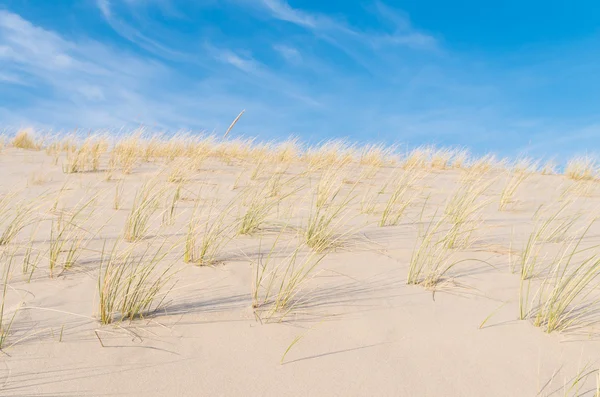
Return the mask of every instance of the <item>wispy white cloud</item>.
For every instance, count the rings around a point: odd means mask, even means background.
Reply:
[[[176,61],[194,62],[194,59],[187,54],[164,45],[157,41],[150,38],[124,21],[114,12],[111,0],[96,0],[96,4],[105,20],[115,32],[127,40],[137,45],[147,51],[163,58]],[[134,5],[139,2],[133,2],[129,5]]]
[[[283,58],[289,62],[293,63],[297,63],[301,61],[302,57],[300,53],[296,48],[286,45],[281,44],[277,44],[273,46],[274,50],[280,54]]]
[[[232,51],[227,49],[219,50],[214,49],[214,57],[218,60],[233,66],[238,69],[243,71],[247,73],[256,74],[260,73],[260,65],[254,59],[250,58],[244,58],[240,56]]]
[[[0,54],[0,59],[4,68],[3,75],[11,78],[0,79],[0,84],[5,83],[25,82],[36,90],[36,96],[20,109],[6,110],[2,119],[7,123],[21,123],[32,121],[48,125],[117,125],[135,122],[137,118],[152,115],[151,119],[165,124],[177,122],[177,114],[168,115],[161,112],[152,95],[152,90],[157,88],[150,82],[166,78],[169,73],[167,68],[152,60],[138,58],[91,40],[72,41],[65,39],[56,33],[37,26],[15,14],[7,11],[0,11],[0,47],[4,49]],[[153,114],[146,111],[150,108],[155,108]]]
[[[285,0],[258,0],[251,3],[255,7],[261,7],[274,18],[301,26],[326,39],[341,45],[339,38],[349,39],[355,42],[361,42],[368,45],[373,44],[389,44],[409,47],[414,49],[431,50],[437,48],[438,42],[435,37],[417,30],[412,26],[408,17],[402,12],[395,10],[379,1],[375,3],[375,10],[384,18],[392,21],[394,25],[392,33],[363,31],[346,23],[318,13],[312,13],[291,7]]]
[[[261,5],[274,17],[278,19],[296,24],[305,27],[313,29],[321,29],[334,27],[338,27],[337,23],[327,17],[321,16],[317,14],[311,14],[291,7],[287,2],[280,0],[258,0],[256,3]]]

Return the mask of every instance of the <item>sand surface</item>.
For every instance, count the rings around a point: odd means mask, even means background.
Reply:
[[[259,318],[252,308],[253,262],[273,249],[273,261],[284,260],[299,245],[303,256],[311,252],[299,237],[314,199],[314,189],[323,171],[306,172],[306,165],[293,163],[286,167],[268,164],[252,178],[256,165],[244,161],[209,158],[184,181],[172,224],[164,224],[164,214],[178,184],[167,182],[164,163],[140,163],[127,175],[118,172],[108,181],[104,172],[66,174],[46,153],[6,148],[0,156],[0,195],[16,191],[22,200],[37,200],[36,221],[19,232],[15,240],[3,248],[3,269],[13,255],[4,316],[19,308],[0,360],[0,396],[419,396],[593,396],[596,390],[596,374],[583,379],[579,389],[571,388],[574,377],[583,369],[597,370],[600,347],[592,314],[586,326],[548,334],[529,319],[519,321],[520,276],[513,266],[524,247],[540,205],[560,206],[561,193],[572,201],[564,214],[582,215],[570,233],[574,237],[598,212],[600,189],[593,183],[574,182],[561,175],[530,174],[518,188],[514,199],[503,212],[498,209],[499,197],[508,177],[504,170],[492,170],[484,174],[485,181],[494,181],[478,200],[484,201],[471,246],[453,251],[456,258],[466,259],[451,269],[434,289],[406,283],[408,267],[419,233],[452,196],[468,171],[425,169],[411,187],[411,203],[395,227],[377,225],[390,191],[377,196],[377,208],[370,214],[361,213],[365,195],[376,193],[396,171],[390,166],[372,168],[356,164],[343,166],[343,193],[353,197],[336,227],[343,236],[338,247],[329,250],[302,287],[294,307],[282,318]],[[147,180],[158,177],[166,188],[163,207],[153,214],[148,236],[137,245],[167,241],[173,247],[163,262],[174,264],[173,287],[160,309],[139,319],[101,325],[98,319],[98,276],[102,247],[120,237],[137,189]],[[244,191],[266,183],[276,170],[291,181],[283,190],[292,193],[275,207],[257,233],[232,237],[220,250],[218,264],[199,266],[181,260],[188,222],[198,200],[217,211],[229,208],[232,223],[242,212]],[[92,196],[96,198],[81,224],[86,231],[83,252],[69,269],[56,268],[51,278],[46,254],[52,221],[60,210],[69,211]],[[30,280],[21,270],[25,249],[31,241],[42,257]],[[600,224],[593,224],[585,238],[586,247],[599,243]],[[541,264],[564,242],[545,244]],[[113,209],[114,194],[122,183],[121,209]],[[280,362],[289,345],[299,336],[298,340]],[[593,290],[586,299],[596,303]],[[534,279],[532,289],[541,281]]]

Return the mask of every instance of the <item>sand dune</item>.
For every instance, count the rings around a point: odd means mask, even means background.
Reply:
[[[294,141],[276,145],[182,137],[151,139],[133,135],[115,143],[106,138],[36,140],[24,133],[15,141],[8,141],[0,154],[0,242],[3,287],[0,394],[8,396],[50,395],[209,396],[599,396],[598,288],[600,223],[596,222],[600,193],[592,161],[575,158],[562,174],[528,160],[501,161],[488,157],[476,159],[461,151],[421,148],[404,155],[380,146],[360,148],[333,142],[305,150]]]

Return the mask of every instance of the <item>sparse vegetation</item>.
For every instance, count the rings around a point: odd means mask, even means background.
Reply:
[[[198,310],[200,328],[222,316],[221,307],[228,307],[227,321],[237,324],[253,314],[260,323],[287,321],[295,326],[318,317],[346,321],[340,306],[384,307],[386,315],[424,291],[409,285],[464,294],[478,316],[455,319],[486,333],[507,312],[513,317],[501,320],[506,327],[513,326],[518,303],[518,318],[548,333],[574,333],[583,340],[595,338],[600,302],[598,235],[598,167],[592,157],[573,158],[568,164],[541,163],[527,157],[513,161],[492,156],[474,157],[466,149],[423,146],[399,155],[397,147],[373,144],[360,147],[338,140],[307,147],[296,139],[280,142],[258,142],[248,138],[225,139],[214,136],[152,135],[142,129],[117,138],[101,135],[44,136],[25,130],[8,139],[2,157],[14,155],[6,164],[22,158],[27,166],[7,173],[7,181],[0,189],[0,298],[0,351],[39,324],[49,323],[48,329],[30,331],[48,340],[64,340],[84,328],[58,316],[82,316],[63,302],[90,286],[97,283],[97,293],[93,313],[98,322],[115,326],[98,328],[101,332],[130,333],[141,340],[154,333],[149,324],[174,332],[190,310]],[[594,372],[588,367],[562,389],[566,395],[579,395],[589,390],[579,386]],[[360,309],[355,312],[357,321],[381,319]],[[49,317],[22,316],[22,310],[45,310]],[[13,305],[13,293],[30,297],[25,306]],[[427,309],[446,310],[457,300],[449,299]],[[253,338],[257,332],[287,332],[276,328],[255,332],[259,324],[250,324]],[[465,265],[475,262],[483,264],[489,273]],[[53,284],[60,299],[43,290]],[[282,360],[301,337],[295,337],[283,355]],[[142,318],[148,319],[131,326],[122,323]],[[149,317],[165,312],[164,322]],[[308,358],[328,353],[310,352]],[[490,304],[479,312],[481,302]],[[412,307],[402,306],[412,316]]]
[[[126,220],[124,234],[125,241],[132,242],[140,240],[146,236],[149,228],[151,218],[159,208],[160,200],[163,195],[164,191],[155,180],[151,180],[144,183],[138,191],[136,192],[132,207]]]
[[[99,303],[98,312],[99,319],[102,324],[109,324],[115,321],[132,320],[146,316],[159,308],[170,290],[168,286],[173,274],[173,265],[159,266],[171,250],[163,244],[154,249],[150,243],[138,250],[138,244],[133,244],[121,252],[118,240],[110,250],[106,250],[106,243],[102,251],[101,261],[98,278]]]
[[[35,139],[31,130],[20,130],[11,141],[13,147],[21,149],[32,150],[40,150],[41,144],[35,141]]]
[[[565,171],[565,175],[569,178],[577,181],[586,180],[591,180],[596,178],[598,171],[598,167],[597,163],[595,159],[589,156],[580,156],[572,159],[568,161]]]
[[[322,254],[312,253],[307,254],[303,253],[297,248],[282,260],[278,261],[275,257],[276,249],[279,239],[278,237],[267,255],[260,253],[257,260],[253,261],[252,306],[256,315],[260,318],[283,320],[293,309],[303,301],[302,293],[304,285],[314,274],[317,267],[324,257]]]

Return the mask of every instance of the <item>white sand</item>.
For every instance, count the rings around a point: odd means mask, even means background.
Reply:
[[[88,227],[101,232],[86,244],[86,251],[72,268],[50,279],[47,261],[43,259],[29,284],[21,273],[22,251],[15,256],[7,302],[9,311],[22,302],[4,353],[0,353],[0,396],[98,396],[102,395],[157,396],[494,396],[577,395],[574,390],[565,395],[564,387],[588,362],[596,370],[600,349],[593,325],[573,332],[547,334],[527,321],[518,321],[519,277],[508,269],[512,237],[513,260],[523,247],[533,224],[532,215],[541,203],[557,203],[562,190],[574,183],[561,176],[531,175],[518,189],[517,200],[508,211],[498,212],[498,197],[506,178],[495,171],[487,177],[500,176],[484,198],[491,199],[476,234],[480,241],[456,255],[488,261],[490,266],[470,260],[455,267],[435,295],[422,287],[406,285],[407,269],[418,231],[417,221],[426,196],[430,196],[424,221],[448,199],[460,179],[460,170],[431,171],[417,184],[418,199],[397,226],[377,227],[378,214],[360,215],[359,203],[365,191],[379,189],[393,170],[383,167],[374,178],[361,181],[344,228],[355,232],[346,245],[328,254],[303,290],[305,300],[280,323],[259,323],[251,307],[252,274],[250,260],[269,250],[282,220],[299,227],[306,219],[306,209],[311,200],[308,187],[284,202],[263,230],[255,235],[235,237],[223,250],[222,264],[200,267],[178,261],[175,287],[161,311],[135,321],[101,326],[97,319],[99,251],[105,239],[112,241],[121,234],[136,188],[161,167],[152,163],[136,167],[131,175],[115,175],[116,179],[124,178],[123,206],[119,211],[111,209],[116,181],[105,181],[103,173],[64,174],[46,153],[7,149],[0,155],[0,194],[22,187],[21,196],[33,198],[48,193],[41,216],[52,219],[48,210],[65,181],[69,181],[58,208],[69,209],[83,198],[100,194]],[[221,208],[243,189],[231,189],[241,171],[240,185],[248,185],[252,167],[239,164],[227,165],[212,158],[185,186],[183,196],[192,197],[202,187],[202,198],[218,197]],[[167,236],[173,242],[183,239],[193,202],[185,199],[178,203],[176,224],[161,227],[158,212],[149,234]],[[578,197],[569,212],[584,211],[588,217],[600,202],[596,186],[584,197]],[[291,226],[278,243],[281,250],[294,248],[300,241]],[[50,220],[39,223],[39,248],[49,238]],[[596,379],[590,376],[578,393],[593,396]],[[13,246],[29,242],[30,230],[22,230]],[[597,243],[600,223],[588,233],[589,244]],[[305,335],[290,350],[281,365],[281,357],[295,337]],[[479,324],[505,302],[481,330]],[[33,174],[46,180],[31,186]],[[290,174],[300,172],[297,164],[290,168]]]

